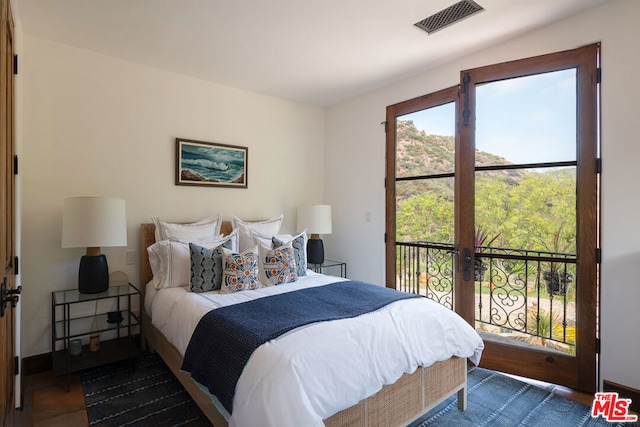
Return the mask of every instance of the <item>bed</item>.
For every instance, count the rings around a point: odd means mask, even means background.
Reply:
[[[327,417],[323,421],[325,426],[392,426],[408,424],[453,394],[457,393],[459,410],[466,410],[466,376],[467,358],[453,356],[426,366],[421,366],[411,373],[404,373],[393,383],[383,385],[379,391]],[[160,355],[214,426],[219,427],[229,425],[228,415],[216,400],[187,374],[181,370],[184,359],[184,346],[174,344],[154,325],[151,314],[145,309],[142,315],[142,331],[144,342]],[[152,279],[152,272],[146,249],[155,242],[155,224],[141,224],[141,271],[140,279],[143,301],[145,300],[146,286]],[[226,235],[232,231],[230,222],[222,222],[221,232]],[[482,343],[475,350],[476,363],[482,350]]]

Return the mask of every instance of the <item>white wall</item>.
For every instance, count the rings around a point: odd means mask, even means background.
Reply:
[[[460,70],[573,48],[601,41],[603,70],[602,97],[602,155],[604,167],[602,177],[602,339],[601,372],[602,378],[640,389],[640,372],[637,361],[640,350],[640,311],[637,305],[640,300],[640,223],[637,219],[640,203],[637,191],[629,180],[640,162],[640,146],[637,132],[636,103],[640,96],[640,90],[634,79],[635,71],[640,68],[640,58],[637,45],[640,35],[637,19],[640,14],[640,3],[635,0],[617,0],[509,42],[455,61],[443,67],[328,109],[326,132],[326,161],[328,172],[326,176],[325,201],[334,205],[334,232],[327,240],[328,252],[348,261],[349,277],[384,284],[384,172],[385,152],[384,132],[380,123],[385,120],[386,106],[457,84]],[[371,222],[367,222],[367,212],[371,213]]]
[[[139,251],[139,225],[153,215],[169,220],[194,220],[222,211],[227,219],[233,214],[246,219],[263,219],[285,213],[284,231],[295,232],[296,205],[323,202],[323,176],[324,110],[181,76],[31,37],[24,38],[20,70],[23,86],[23,134],[20,143],[21,155],[20,176],[22,187],[22,283],[23,357],[50,352],[50,299],[52,291],[76,287],[78,263],[84,249],[61,249],[61,225],[63,199],[70,196],[101,195],[125,198],[127,203],[128,249]],[[176,137],[238,145],[248,147],[248,190],[174,186]],[[134,284],[138,284],[138,265],[126,265],[126,248],[104,248],[111,271],[124,270]]]
[[[640,1],[618,0],[509,42],[458,60],[443,67],[328,109],[326,114],[321,110],[169,73],[26,36],[21,44],[22,124],[19,135],[22,229],[21,267],[23,290],[23,357],[50,351],[50,291],[74,287],[81,249],[60,249],[62,201],[65,197],[89,194],[123,197],[127,200],[129,249],[138,250],[138,225],[153,214],[169,219],[191,220],[219,211],[248,218],[265,218],[285,212],[285,229],[294,229],[296,205],[323,201],[333,205],[334,233],[325,237],[328,255],[348,261],[349,277],[384,284],[384,134],[385,106],[457,84],[459,70],[581,46],[602,40],[603,48],[602,125],[604,171],[602,178],[602,378],[640,389],[640,373],[635,362],[640,351],[640,312],[635,305],[640,299],[640,248],[639,196],[628,180],[640,160],[640,149],[635,132],[635,100],[640,99],[633,77],[640,64],[636,42],[640,37],[635,17],[640,16]],[[249,147],[249,190],[177,187],[173,185],[175,136]],[[125,270],[137,285],[138,266],[125,266],[125,248],[105,249],[112,270]]]

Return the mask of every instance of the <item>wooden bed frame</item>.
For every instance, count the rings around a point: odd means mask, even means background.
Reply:
[[[421,367],[412,374],[404,374],[396,383],[384,386],[378,393],[324,420],[326,427],[351,426],[394,426],[405,425],[413,421],[453,394],[458,393],[458,410],[466,410],[467,380],[466,359],[454,357],[445,361],[438,362],[428,367]],[[143,310],[142,323],[143,346],[147,344],[158,353],[215,427],[227,427],[228,423],[212,402],[211,398],[186,374],[180,371],[183,358],[178,351],[151,322],[151,318],[144,310],[144,296],[146,285],[153,278],[146,249],[155,242],[155,225],[150,223],[141,225],[140,268],[140,286]],[[231,223],[223,222],[221,232],[226,235],[231,232]]]

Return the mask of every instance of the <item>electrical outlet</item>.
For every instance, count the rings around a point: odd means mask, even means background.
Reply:
[[[126,253],[126,263],[127,265],[131,265],[136,264],[136,251],[134,250],[127,250]]]

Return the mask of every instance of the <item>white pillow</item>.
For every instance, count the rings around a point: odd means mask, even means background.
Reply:
[[[210,248],[218,246],[221,243],[215,244],[219,241],[223,242],[229,239],[231,240],[231,250],[236,251],[238,251],[239,245],[239,234],[237,230],[234,230],[226,236],[221,237],[218,239],[213,241],[214,245],[210,245],[204,246]],[[193,243],[197,244],[197,242],[190,242]]]
[[[279,217],[269,220],[263,221],[247,222],[240,219],[234,215],[232,215],[232,229],[239,229],[239,251],[242,252],[254,246],[255,245],[253,237],[251,235],[251,230],[255,231],[265,236],[272,236],[278,234],[283,220],[283,213]]]
[[[153,244],[147,248],[151,268],[153,275],[153,282],[156,289],[185,286],[190,286],[191,266],[190,250],[188,243],[179,242],[167,240],[163,240]],[[230,239],[232,240],[232,246],[237,245],[236,240],[237,236],[232,234],[216,241],[208,242],[207,249],[214,249]]]
[[[217,214],[193,223],[182,224],[166,222],[152,215],[151,219],[155,225],[155,236],[156,242],[167,240],[172,240],[184,243],[195,243],[204,246],[220,238],[220,230],[222,222],[222,214]]]
[[[253,240],[253,245],[263,245],[267,247],[272,247],[273,243],[272,238],[274,237],[283,242],[287,242],[293,239],[293,236],[289,234],[266,235],[252,229],[248,229]]]
[[[259,276],[260,283],[264,286],[271,286],[295,282],[298,278],[292,241],[285,244],[276,248],[272,248],[272,245],[267,246],[258,244]]]
[[[173,287],[186,286],[190,284],[190,252],[188,244],[166,240],[162,240],[153,244],[147,248],[151,268],[153,275],[153,282],[156,289]]]

